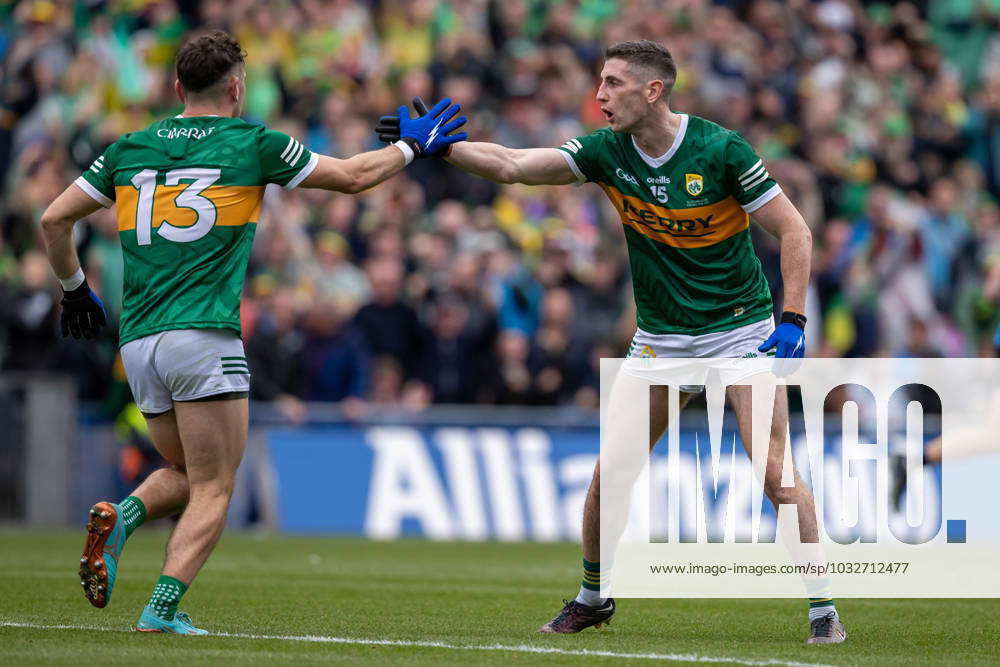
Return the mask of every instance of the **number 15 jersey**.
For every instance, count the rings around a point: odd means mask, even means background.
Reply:
[[[120,344],[165,330],[214,328],[240,331],[239,303],[265,185],[272,182],[292,190],[315,169],[318,158],[298,141],[282,133],[235,118],[211,116],[179,117],[164,119],[139,132],[126,134],[109,147],[74,183],[106,208],[117,203],[117,220],[124,261],[123,306],[120,329]]]
[[[781,193],[781,187],[772,179],[762,161],[740,135],[704,119],[680,113],[681,124],[671,148],[663,156],[652,158],[641,151],[630,134],[603,129],[571,140],[559,147],[579,182],[595,182],[603,189],[621,216],[629,252],[639,328],[647,333],[695,335],[724,332],[770,317],[772,309],[771,294],[750,240],[749,215]]]

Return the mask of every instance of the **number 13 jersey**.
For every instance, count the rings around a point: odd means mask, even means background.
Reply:
[[[157,332],[180,329],[229,329],[240,332],[239,311],[241,292],[266,184],[274,183],[292,190],[314,170],[318,158],[296,140],[285,134],[235,118],[211,116],[177,117],[162,120],[139,132],[126,134],[109,147],[74,183],[106,208],[117,203],[117,220],[124,261],[123,305],[120,328],[120,345]]]
[[[580,183],[591,181],[602,187],[621,217],[628,246],[639,328],[647,333],[697,335],[729,331],[771,316],[771,295],[750,239],[748,215],[781,193],[780,186],[771,178],[761,159],[739,134],[701,118],[680,113],[681,124],[669,152],[654,158],[642,153],[630,134],[603,129],[567,142],[559,147]]]

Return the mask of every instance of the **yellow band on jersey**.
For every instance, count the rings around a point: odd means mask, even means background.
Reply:
[[[712,246],[748,228],[750,218],[732,195],[716,203],[698,207],[672,209],[655,205],[638,198],[624,194],[614,186],[604,183],[598,183],[617,208],[623,223],[646,237],[672,247],[688,249]]]
[[[211,186],[200,192],[199,196],[211,201],[216,210],[215,226],[241,226],[258,221],[265,186]],[[176,205],[177,196],[187,188],[188,183],[175,186],[158,185],[155,190],[152,223],[153,228],[157,228],[165,221],[176,227],[185,227],[194,225],[197,220],[197,212],[190,208]],[[135,229],[139,190],[131,186],[115,186],[116,195],[118,226],[120,232]]]

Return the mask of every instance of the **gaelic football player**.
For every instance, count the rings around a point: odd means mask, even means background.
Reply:
[[[738,134],[707,120],[670,110],[669,95],[677,72],[670,51],[653,41],[622,42],[607,49],[597,99],[610,127],[568,141],[558,148],[512,149],[492,143],[466,142],[453,146],[446,159],[464,170],[496,182],[552,185],[594,182],[600,186],[620,213],[628,246],[638,322],[629,357],[742,357],[772,354],[780,358],[799,358],[804,354],[805,294],[810,270],[811,232],[751,146]],[[583,578],[578,596],[539,631],[546,633],[572,633],[607,622],[615,612],[614,600],[600,598],[600,486],[598,465],[586,499],[583,526]],[[805,544],[819,541],[813,496],[796,473],[794,487],[780,486],[787,419],[787,399],[779,387],[763,488],[774,504],[797,504],[800,538]],[[784,291],[783,315],[775,329],[771,294],[750,240],[749,216],[779,240]],[[810,643],[837,643],[847,638],[831,597],[810,598]],[[730,387],[726,392],[737,417],[744,445],[750,447],[751,394],[748,387]],[[658,441],[667,426],[667,387],[652,387],[650,447]],[[386,117],[377,129],[384,140],[396,140],[393,117]],[[682,407],[693,394],[681,392]]]
[[[41,219],[50,262],[64,289],[62,333],[91,339],[107,321],[103,304],[86,283],[71,236],[74,223],[102,206],[116,205],[125,271],[120,333],[121,355],[136,402],[146,418],[154,445],[171,465],[153,473],[121,503],[100,502],[92,507],[79,573],[86,597],[97,607],[105,607],[112,593],[122,550],[131,533],[145,521],[180,513],[180,519],[168,541],[162,573],[135,627],[139,631],[205,635],[177,606],[222,533],[236,472],[247,440],[249,371],[241,337],[238,305],[266,184],[357,193],[386,180],[412,160],[466,138],[455,132],[465,121],[447,99],[419,118],[403,117],[400,143],[343,160],[313,153],[294,138],[239,119],[246,97],[244,54],[237,41],[219,30],[192,39],[178,50],[176,91],[185,108],[181,114],[120,138],[50,205]]]

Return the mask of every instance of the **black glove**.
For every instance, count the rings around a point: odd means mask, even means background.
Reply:
[[[379,140],[389,144],[394,143],[400,139],[400,120],[398,115],[386,115],[379,118],[375,131],[378,135]],[[428,113],[428,108],[419,96],[413,99],[412,103],[415,111],[420,115],[424,115]]]
[[[107,325],[108,318],[106,309],[100,298],[89,288],[88,284],[86,280],[74,290],[65,291],[62,299],[61,328],[63,337],[70,335],[77,339],[84,338],[91,339],[98,335],[101,328]]]

